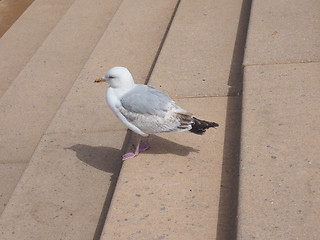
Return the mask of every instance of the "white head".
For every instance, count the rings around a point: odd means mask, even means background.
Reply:
[[[108,71],[104,77],[95,80],[96,83],[105,82],[109,83],[111,88],[131,88],[135,85],[134,84],[133,78],[130,72],[124,67],[113,67]]]

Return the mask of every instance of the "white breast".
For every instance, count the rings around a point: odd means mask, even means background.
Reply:
[[[122,93],[119,97],[116,90],[114,89],[110,87],[109,87],[106,94],[106,101],[110,108],[114,113],[123,123],[127,127],[134,132],[142,136],[147,136],[149,135],[143,132],[137,127],[128,121],[121,113],[119,109],[121,109],[122,108],[120,100]]]

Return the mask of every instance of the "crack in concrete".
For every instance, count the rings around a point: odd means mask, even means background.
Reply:
[[[286,62],[279,62],[263,63],[251,63],[243,64],[243,67],[254,66],[266,66],[271,65],[269,66],[274,65],[285,65],[298,64],[302,64],[319,63],[320,61],[320,60],[304,60],[300,61]]]
[[[177,96],[173,98],[173,100],[188,99],[195,99],[212,98],[218,98],[233,97],[237,97],[242,95],[242,91],[237,93],[232,93],[228,94],[228,93],[220,95],[215,95],[199,96]]]
[[[66,135],[87,134],[99,133],[114,132],[121,132],[128,130],[125,128],[118,128],[120,129],[104,130],[88,130],[70,131],[53,131],[45,133],[44,136],[47,135],[47,136],[54,135]]]

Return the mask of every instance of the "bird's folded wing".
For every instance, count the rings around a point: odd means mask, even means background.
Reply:
[[[175,103],[171,100],[169,96],[149,86],[137,84],[134,88],[124,95],[120,100],[121,104],[123,108],[130,112],[135,113],[146,115],[161,115],[165,112],[169,111]]]

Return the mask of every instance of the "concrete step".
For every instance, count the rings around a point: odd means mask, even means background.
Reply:
[[[241,152],[238,229],[238,239],[319,239],[320,233],[319,225],[320,219],[320,180],[319,147],[320,135],[319,92],[320,88],[319,79],[320,67],[319,58],[320,54],[319,43],[320,32],[318,27],[320,19],[320,3],[316,1],[273,1],[253,1],[244,66],[243,118],[241,142]]]
[[[25,11],[34,1],[34,0],[13,1],[8,0],[4,0],[0,2],[0,38],[6,33],[15,22]]]
[[[1,74],[0,95],[0,99],[7,89],[37,50],[64,14],[74,1],[61,1],[59,0],[54,2],[44,0],[46,1],[36,1],[28,7],[20,17],[2,37],[0,40],[0,68]],[[0,188],[0,214],[1,214],[19,179],[26,166],[26,162],[4,162],[6,161],[0,163],[0,182],[6,182],[6,184],[2,184]],[[5,9],[10,6],[5,5],[2,9],[10,15],[14,15],[11,11],[18,11],[15,9]],[[5,149],[1,147],[1,155],[4,154]],[[0,4],[7,4],[9,3],[3,2]],[[9,137],[4,135],[2,138]]]
[[[155,134],[151,140],[151,148],[137,157],[124,161],[100,240],[132,239],[214,239],[218,236],[222,239],[232,239],[235,235],[235,221],[231,222],[225,219],[235,216],[229,208],[227,212],[219,210],[228,208],[230,201],[224,198],[225,202],[220,203],[220,198],[222,170],[227,171],[223,164],[237,159],[236,151],[232,150],[236,145],[237,137],[229,137],[240,128],[239,115],[233,115],[240,110],[241,98],[237,93],[241,92],[241,74],[237,76],[234,72],[241,72],[242,58],[236,57],[239,31],[241,10],[248,8],[237,1],[216,1],[202,0],[200,1],[181,1],[151,76],[149,84],[171,95],[180,106],[195,114],[199,118],[215,121],[220,124],[219,128],[214,130],[208,130],[205,135],[200,136],[189,133]],[[233,187],[229,182],[224,182],[226,189],[231,192]],[[233,167],[229,165],[228,170],[232,172]]]
[[[72,5],[44,41],[21,71],[1,98],[0,103],[1,114],[0,121],[0,135],[5,137],[0,138],[1,153],[0,158],[0,164],[14,164],[23,164],[21,166],[28,163],[39,141],[83,66],[91,53],[119,5],[120,1],[110,0],[107,5],[104,1],[94,1],[89,3],[82,0],[77,0]],[[5,186],[5,190],[0,190],[3,196],[1,199],[1,212],[11,192]],[[19,175],[14,178],[18,179],[21,172],[22,166],[17,174]],[[21,38],[19,30],[16,37]],[[3,52],[7,55],[11,54],[8,52]]]
[[[149,74],[176,5],[175,1],[152,1],[144,0],[134,1],[124,0],[108,25],[106,30],[72,85],[71,89],[56,113],[46,132],[38,144],[26,169],[0,218],[0,239],[98,239],[102,230],[105,217],[121,165],[121,157],[126,133],[126,129],[116,119],[106,105],[104,98],[106,87],[92,84],[95,78],[104,75],[106,70],[115,65],[127,66],[137,78],[138,82],[144,82]],[[73,36],[68,45],[73,48],[72,44],[78,44],[74,47],[80,50],[82,45],[74,39],[81,39],[87,46],[86,37],[93,37],[94,33],[87,31],[82,21],[104,17],[109,17],[106,13],[111,13],[110,4],[100,3],[95,16],[78,18],[77,26],[81,27],[82,32],[73,31],[73,25],[60,32],[61,35]],[[53,78],[50,82],[59,89],[63,90],[63,82]],[[72,57],[79,57],[76,52],[71,56],[70,49],[65,49],[65,53]],[[72,77],[70,73],[65,73],[64,81],[70,81]],[[80,5],[90,10],[93,6],[87,6],[83,1]],[[76,72],[77,66],[70,67],[64,62],[72,71]],[[56,52],[52,52],[52,57],[60,59]],[[96,30],[100,23],[96,23],[91,29]],[[50,54],[44,56],[48,64]],[[84,14],[80,8],[76,12]],[[90,5],[96,6],[91,0]],[[40,84],[38,91],[42,89]]]
[[[0,39],[0,69],[1,75],[0,94],[0,98],[25,66],[62,17],[75,0],[59,0],[55,1],[45,0],[41,1],[35,0],[20,17]]]

